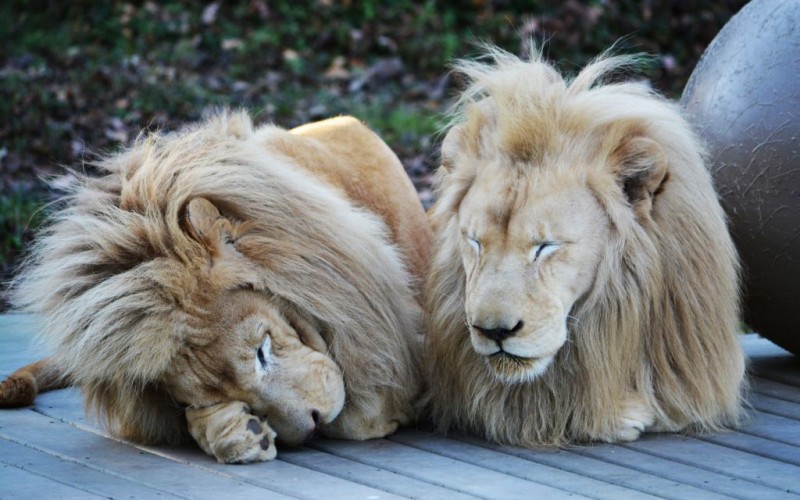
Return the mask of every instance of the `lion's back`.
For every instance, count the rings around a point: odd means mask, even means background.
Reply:
[[[268,135],[269,146],[291,157],[297,165],[342,192],[357,205],[379,216],[389,228],[392,240],[401,250],[409,271],[418,283],[424,282],[432,246],[432,234],[416,191],[398,158],[378,136],[356,118],[344,116],[300,126],[285,134]]]

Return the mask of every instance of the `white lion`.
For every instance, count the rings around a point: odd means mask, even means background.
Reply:
[[[439,200],[430,213],[435,235],[435,252],[427,288],[427,405],[439,430],[467,430],[497,442],[527,446],[591,440],[612,441],[636,439],[644,430],[715,430],[740,422],[745,361],[737,339],[739,311],[738,260],[697,139],[675,106],[639,83],[603,84],[599,81],[632,62],[626,57],[602,57],[568,81],[537,55],[527,62],[497,49],[488,50],[493,63],[463,62],[456,68],[471,82],[461,97],[443,145],[437,191]]]
[[[273,438],[288,444],[300,443],[317,431],[329,436],[353,439],[380,438],[413,421],[420,384],[419,361],[422,325],[419,288],[427,269],[431,235],[420,202],[398,159],[378,137],[354,118],[337,118],[287,131],[273,126],[254,128],[246,113],[224,113],[176,134],[145,136],[130,149],[101,161],[102,177],[82,177],[39,238],[14,288],[15,305],[44,317],[43,337],[53,349],[53,357],[21,369],[0,386],[0,405],[30,404],[36,393],[67,382],[81,387],[87,406],[96,409],[113,433],[138,442],[176,442],[189,433],[206,452],[225,462],[247,462],[271,459],[276,453]]]

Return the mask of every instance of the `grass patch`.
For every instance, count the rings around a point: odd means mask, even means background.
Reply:
[[[5,0],[0,7],[0,112],[5,118],[0,125],[0,213],[3,231],[0,252],[0,278],[4,280],[37,221],[36,210],[46,192],[37,177],[59,172],[58,165],[78,166],[91,151],[113,151],[130,143],[142,129],[170,130],[200,118],[210,108],[227,106],[251,109],[257,122],[271,122],[287,127],[342,114],[354,114],[379,133],[398,155],[423,196],[430,202],[429,180],[436,163],[442,116],[458,84],[445,76],[453,59],[476,54],[475,40],[490,41],[513,53],[526,54],[529,40],[548,40],[545,55],[567,71],[573,71],[616,41],[621,53],[642,52],[653,54],[655,64],[645,71],[656,88],[674,97],[678,96],[697,59],[722,25],[747,0],[714,0],[643,2],[637,0],[558,2],[543,1],[351,0],[250,0],[246,2],[175,0],[151,2],[73,0],[69,2]]]

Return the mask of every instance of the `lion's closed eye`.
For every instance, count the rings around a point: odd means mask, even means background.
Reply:
[[[257,348],[255,353],[256,365],[256,371],[260,373],[269,371],[272,364],[271,337],[269,332],[264,332],[264,327],[263,323],[259,323],[258,327],[259,333],[263,334],[263,341]]]
[[[533,246],[529,253],[529,262],[539,261],[545,258],[550,255],[556,251],[561,247],[560,243],[550,241],[546,241],[537,244]]]

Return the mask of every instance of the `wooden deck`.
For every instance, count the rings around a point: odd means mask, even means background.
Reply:
[[[43,494],[59,499],[104,497],[123,498],[373,498],[550,498],[573,497],[608,498],[797,498],[800,494],[800,363],[798,359],[753,334],[742,338],[754,372],[750,423],[739,431],[699,437],[651,434],[632,444],[577,447],[560,450],[531,450],[502,447],[467,437],[443,437],[407,428],[387,439],[364,442],[317,440],[299,449],[280,449],[277,461],[245,466],[220,465],[192,445],[184,448],[142,447],[111,438],[84,416],[79,392],[71,388],[42,395],[34,407],[16,410],[0,410],[0,498],[37,498]],[[29,340],[35,326],[34,318],[21,315],[0,315],[0,375],[4,377],[17,367],[42,355]]]

